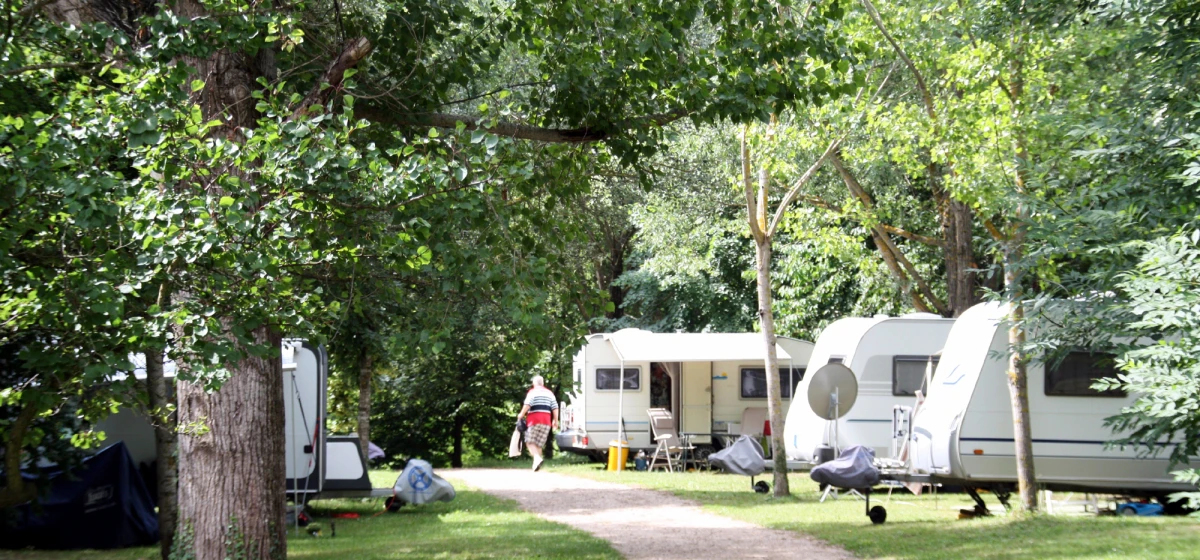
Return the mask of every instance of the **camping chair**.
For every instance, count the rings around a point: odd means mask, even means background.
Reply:
[[[653,437],[656,444],[656,448],[650,464],[649,470],[654,470],[661,460],[665,461],[664,465],[667,470],[674,471],[677,464],[680,471],[684,468],[681,461],[683,452],[690,448],[683,445],[677,431],[674,420],[669,410],[661,408],[647,409]]]

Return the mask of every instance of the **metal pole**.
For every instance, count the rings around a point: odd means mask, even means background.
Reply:
[[[295,497],[297,488],[294,479],[299,472],[298,459],[298,455],[295,451],[295,408],[296,404],[295,393],[295,369],[292,369],[289,377],[293,391],[289,392],[291,394],[290,403],[290,416],[291,422],[288,428],[291,436],[293,461],[293,478],[292,482],[293,490],[293,505],[294,529],[297,535],[299,535],[299,517],[298,502]]]
[[[623,397],[624,377],[625,370],[623,356],[620,361],[618,376],[619,391],[618,392],[619,397],[618,410],[618,420],[617,457],[615,463],[617,466],[617,471],[624,471],[624,465],[620,460],[622,442],[626,441],[624,432],[623,411],[623,407],[624,401]]]

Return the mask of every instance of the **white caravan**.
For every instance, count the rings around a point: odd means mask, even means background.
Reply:
[[[323,497],[392,496],[392,488],[373,489],[368,478],[367,467],[360,455],[358,438],[354,436],[331,436],[326,434],[328,359],[324,347],[309,345],[304,340],[284,339],[282,350],[285,432],[286,485],[288,496],[303,502],[319,494]],[[107,441],[124,440],[135,461],[148,463],[155,460],[155,442],[153,430],[148,420],[139,412],[123,408],[116,413],[97,423],[96,429],[106,432]],[[165,375],[174,376],[175,365],[169,362],[164,367]],[[139,378],[145,378],[144,366],[135,368],[134,375]],[[144,356],[134,356],[135,365],[144,364]]]
[[[804,463],[815,463],[817,448],[822,445],[840,448],[856,445],[872,446],[879,457],[888,457],[892,443],[892,410],[895,405],[914,405],[917,391],[922,390],[928,368],[937,362],[936,355],[944,346],[955,320],[928,313],[915,313],[897,317],[882,316],[846,318],[834,322],[825,328],[818,338],[809,363],[810,371],[814,372],[829,363],[842,363],[852,371],[858,381],[858,394],[854,405],[838,422],[837,430],[830,429],[832,422],[819,417],[806,403],[810,379],[802,381],[796,391],[804,404],[790,408],[785,424],[785,448],[789,460]],[[835,447],[830,439],[835,431],[839,440]]]
[[[931,382],[927,399],[914,410],[897,410],[899,474],[892,478],[921,482],[940,482],[974,488],[993,488],[1002,494],[1016,483],[1013,421],[1006,376],[1009,348],[1004,306],[987,302],[974,306],[957,319]],[[1179,484],[1169,472],[1166,450],[1154,457],[1140,456],[1139,450],[1107,448],[1105,443],[1116,437],[1103,421],[1133,403],[1136,397],[1118,392],[1100,393],[1090,388],[1096,379],[1115,376],[1110,359],[1083,352],[1073,352],[1058,365],[1028,364],[1027,369],[1035,473],[1039,484],[1053,490],[1072,490],[1160,496],[1173,491],[1195,489],[1194,485]]]
[[[679,433],[704,434],[762,434],[764,425],[740,426],[743,417],[764,418],[766,407],[765,347],[761,333],[654,333],[637,329],[624,329],[615,333],[590,335],[573,361],[573,390],[561,408],[562,431],[555,437],[559,448],[595,458],[605,456],[610,441],[618,439],[619,423],[623,419],[625,439],[633,450],[654,448],[647,412],[648,408],[666,408],[672,412]],[[782,382],[784,414],[791,401],[791,391],[803,377],[813,346],[811,342],[780,336],[776,348],[779,372]],[[704,456],[721,444],[708,436],[694,436],[690,441],[697,446],[697,456]]]

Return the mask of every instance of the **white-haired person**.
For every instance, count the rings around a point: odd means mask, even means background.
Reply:
[[[548,442],[552,427],[557,429],[559,422],[559,414],[558,405],[555,395],[544,386],[544,378],[539,375],[532,378],[532,386],[527,394],[517,420],[526,419],[527,429],[525,436],[525,441],[533,460],[532,470],[538,471],[542,465],[543,459],[542,452]]]

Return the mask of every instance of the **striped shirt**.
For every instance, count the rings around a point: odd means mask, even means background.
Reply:
[[[527,423],[530,425],[551,425],[552,421],[552,411],[558,409],[558,404],[555,395],[549,390],[544,387],[534,387],[529,390],[525,399],[524,404],[530,407],[527,417]]]

